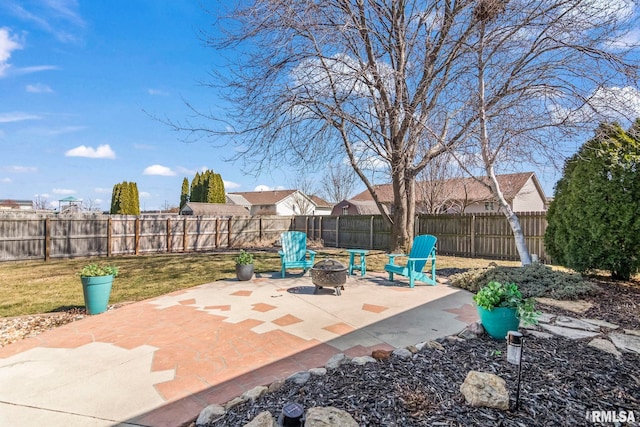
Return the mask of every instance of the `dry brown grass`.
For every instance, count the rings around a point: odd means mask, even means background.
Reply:
[[[38,261],[8,262],[0,263],[0,317],[4,317],[49,312],[84,305],[81,284],[76,272],[88,263],[97,262],[119,266],[121,272],[113,284],[110,304],[147,299],[178,290],[222,279],[235,277],[235,257],[239,251],[224,252],[191,254],[164,254],[102,258],[86,258],[54,260],[48,262]],[[255,271],[261,273],[279,271],[280,263],[276,250],[252,250],[255,255]],[[438,256],[437,268],[474,268],[487,266],[490,260]],[[367,257],[367,268],[371,271],[382,271],[387,259],[384,251],[370,251]],[[344,249],[318,248],[317,260],[332,258],[348,264],[348,254]],[[514,262],[498,262],[502,265],[519,265]]]

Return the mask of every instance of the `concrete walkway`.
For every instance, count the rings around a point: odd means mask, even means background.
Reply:
[[[459,332],[469,323],[478,320],[470,293],[444,285],[409,288],[406,279],[389,283],[384,275],[371,273],[363,278],[350,276],[340,297],[326,288],[317,293],[308,276],[293,275],[283,279],[276,273],[257,277],[247,283],[226,279],[129,305],[75,322],[0,348],[0,426],[179,426],[191,420],[210,403],[222,404],[258,385],[265,385],[296,372],[324,365],[329,358],[341,351],[351,357],[371,354],[371,350],[401,347]]]

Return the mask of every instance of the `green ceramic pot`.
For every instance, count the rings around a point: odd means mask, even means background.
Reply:
[[[482,325],[488,334],[493,338],[499,340],[505,340],[508,331],[518,331],[520,321],[517,316],[517,308],[496,307],[490,311],[478,306],[477,308]]]
[[[99,314],[107,310],[111,290],[114,277],[112,274],[107,276],[81,277],[81,281],[83,286],[83,291],[86,310],[90,315]]]

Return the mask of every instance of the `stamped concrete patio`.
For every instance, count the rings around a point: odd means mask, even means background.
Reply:
[[[256,276],[252,281],[223,280],[128,305],[57,328],[0,349],[0,426],[179,426],[191,420],[210,403],[223,403],[258,385],[265,385],[299,371],[321,366],[336,353],[344,353],[350,356],[369,355],[373,349],[388,349],[405,346],[459,332],[477,317],[470,293],[445,285],[408,287],[407,281],[388,282],[383,274],[370,273],[363,277],[350,276],[341,297],[334,295],[333,289],[323,289],[316,293],[308,275],[292,275],[282,279],[278,273]]]

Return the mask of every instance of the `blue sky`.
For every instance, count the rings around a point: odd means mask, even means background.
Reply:
[[[220,150],[205,142],[186,144],[180,135],[152,116],[181,120],[189,115],[184,99],[203,109],[224,107],[214,90],[202,87],[199,82],[210,79],[209,70],[222,64],[215,51],[205,47],[198,37],[198,31],[211,28],[214,18],[203,10],[198,1],[131,0],[85,1],[69,0],[1,0],[0,5],[0,144],[0,199],[32,200],[38,196],[56,205],[59,199],[72,195],[108,210],[113,185],[123,181],[137,182],[142,209],[159,209],[178,205],[183,177],[191,179],[197,170],[212,169],[222,175],[228,191],[252,191],[259,186],[271,188],[292,188],[296,178],[276,170],[259,177],[243,174],[239,165],[223,161]],[[556,173],[542,174],[536,170],[548,196],[552,194]]]
[[[195,1],[123,0],[95,1],[51,0],[1,0],[0,5],[0,129],[0,199],[32,199],[38,195],[52,202],[71,195],[97,204],[108,210],[113,185],[126,180],[138,183],[141,209],[158,209],[178,204],[182,178],[192,178],[196,171],[208,168],[220,173],[225,181],[227,191],[253,191],[256,186],[287,187],[287,178],[276,171],[272,176],[255,177],[244,175],[237,166],[223,161],[218,150],[204,142],[187,144],[181,141],[182,136],[151,116],[180,120],[189,114],[183,98],[199,106],[215,106],[221,104],[213,90],[203,88],[199,83],[209,77],[208,71],[216,66],[216,51],[204,47],[196,32],[210,27],[214,19]]]

